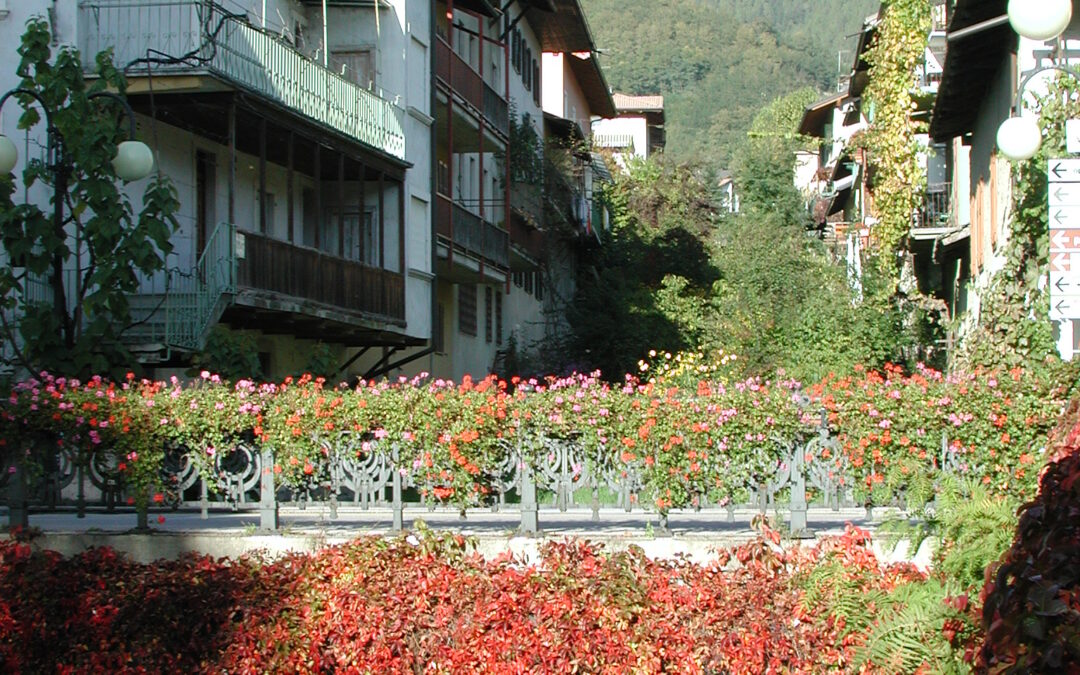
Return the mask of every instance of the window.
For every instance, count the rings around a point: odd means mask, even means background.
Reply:
[[[543,284],[543,280],[542,271],[536,271],[535,290],[535,295],[538,300],[543,300],[544,291]]]
[[[524,53],[522,67],[524,71],[523,76],[523,83],[526,90],[531,92],[532,86],[532,70],[531,66],[532,60],[532,54],[531,49],[526,47]]]
[[[367,89],[373,88],[376,75],[373,52],[369,49],[331,51],[329,62],[330,68],[345,79]]]
[[[493,341],[493,319],[494,311],[493,290],[490,285],[485,285],[484,289],[485,299],[485,341],[489,343]]]
[[[197,239],[197,254],[201,254],[205,250],[208,240],[216,225],[215,215],[216,197],[216,159],[214,155],[200,150],[196,152],[196,217]]]
[[[263,234],[268,234],[273,230],[273,226],[275,214],[276,198],[275,194],[270,192],[264,192],[262,195],[265,206],[265,223],[261,219],[261,215],[259,216],[260,220],[258,225],[258,231]]]
[[[541,106],[541,96],[542,88],[540,82],[540,68],[538,63],[534,60],[532,63],[533,73],[533,80],[534,84],[533,91],[533,99],[537,106]]]
[[[379,255],[381,251],[381,234],[378,228],[378,222],[375,209],[366,209],[362,216],[358,211],[346,211],[344,218],[344,239],[345,249],[342,256],[348,259],[359,261],[369,266],[377,267],[380,263]],[[338,214],[334,212],[332,216],[332,223],[336,225]]]
[[[533,273],[529,273],[525,273],[524,278],[524,292],[531,295],[533,291]]]
[[[475,337],[477,334],[477,317],[476,313],[477,295],[477,288],[475,284],[460,284],[458,287],[458,314],[459,331],[463,334]]]
[[[494,292],[495,304],[494,316],[495,324],[495,343],[500,346],[503,342],[502,311],[503,291],[501,287]]]
[[[511,40],[512,64],[516,73],[521,73],[521,51],[522,43],[520,30],[515,30],[512,35]]]

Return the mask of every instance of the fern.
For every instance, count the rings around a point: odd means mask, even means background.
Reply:
[[[945,599],[952,593],[950,587],[935,580],[928,581],[901,585],[892,592],[886,602],[889,610],[884,612],[869,632],[863,644],[856,652],[856,671],[868,666],[889,673],[912,673],[928,667],[931,673],[966,673],[971,671],[941,634],[944,620],[958,616],[956,612],[945,604]]]
[[[936,566],[946,577],[959,583],[965,590],[983,584],[986,567],[1010,547],[1016,525],[1017,502],[1007,497],[990,494],[980,483],[968,482],[952,486],[942,491],[940,498],[940,533],[942,544]]]

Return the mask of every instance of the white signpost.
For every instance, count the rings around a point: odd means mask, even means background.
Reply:
[[[1048,164],[1048,211],[1050,246],[1049,252],[1050,260],[1050,319],[1060,322],[1059,351],[1063,358],[1071,359],[1075,340],[1073,333],[1080,318],[1080,159],[1049,159]],[[1080,143],[1080,127],[1074,123],[1072,131]]]

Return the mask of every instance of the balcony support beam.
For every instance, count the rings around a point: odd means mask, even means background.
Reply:
[[[321,228],[319,225],[323,217],[322,180],[322,163],[321,159],[322,147],[320,143],[316,142],[314,156],[315,207],[314,248],[321,249]]]
[[[258,130],[259,136],[259,158],[258,169],[259,173],[258,177],[259,185],[259,222],[258,220],[259,231],[264,234],[268,234],[267,225],[267,207],[266,202],[267,198],[266,181],[266,152],[267,130],[267,122],[265,118],[260,118]]]
[[[295,219],[294,212],[295,208],[294,195],[295,133],[290,129],[287,134],[287,157],[286,186],[287,196],[286,200],[287,206],[287,239],[292,244],[295,240]]]
[[[231,98],[228,107],[228,134],[229,156],[228,181],[228,204],[227,208],[228,216],[228,222],[235,225],[236,179],[236,170],[237,166],[236,149],[237,144],[236,123],[236,105],[235,98]]]
[[[344,258],[348,258],[345,248],[345,154],[338,152],[337,181],[337,208],[338,212],[337,223],[337,247],[338,255]]]
[[[380,171],[378,182],[378,228],[379,234],[378,243],[379,249],[373,257],[377,262],[378,268],[385,268],[384,260],[385,244],[385,210],[384,206],[385,200],[385,187],[384,174]]]

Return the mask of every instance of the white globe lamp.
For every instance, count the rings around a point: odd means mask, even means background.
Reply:
[[[17,162],[18,155],[16,147],[12,140],[5,135],[0,135],[0,175],[7,174],[13,171]]]
[[[1031,40],[1044,41],[1053,39],[1061,35],[1069,24],[1072,13],[1072,0],[1008,0],[1007,12],[1011,26],[1020,35]]]
[[[149,175],[153,168],[153,153],[147,145],[139,141],[128,140],[120,143],[117,148],[117,154],[112,163],[117,176],[125,181],[137,181]]]
[[[1021,161],[1029,159],[1035,155],[1041,144],[1041,131],[1034,117],[1011,117],[1003,122],[1000,126],[996,138],[998,147],[1005,156],[1014,161]]]

